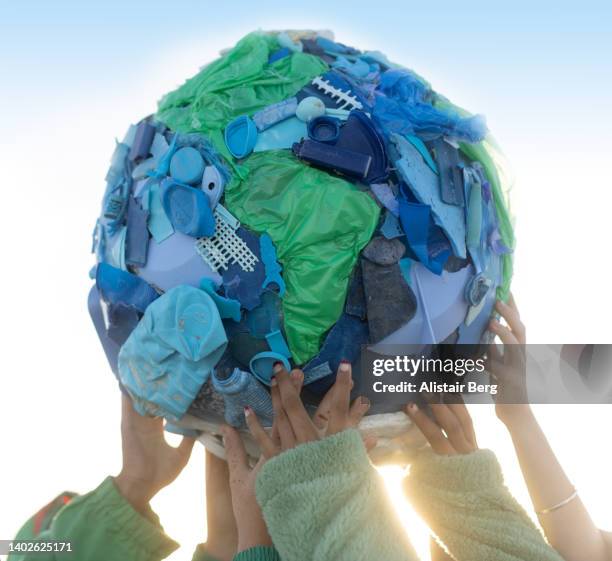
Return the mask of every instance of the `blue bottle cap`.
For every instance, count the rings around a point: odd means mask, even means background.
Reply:
[[[246,115],[241,115],[228,124],[225,130],[224,136],[226,145],[231,154],[238,159],[244,158],[251,153],[255,145],[257,138],[257,128],[254,122]]]
[[[308,135],[313,140],[329,144],[335,144],[340,134],[340,121],[336,118],[324,115],[315,118],[309,121],[308,126]]]
[[[171,179],[166,179],[162,184],[162,203],[165,211],[174,228],[178,231],[193,237],[213,236],[215,231],[215,219],[208,199],[201,189],[197,189],[177,182]]]
[[[176,151],[172,157],[170,164],[170,174],[176,181],[194,185],[201,181],[204,170],[204,161],[198,150],[190,146],[186,146]]]

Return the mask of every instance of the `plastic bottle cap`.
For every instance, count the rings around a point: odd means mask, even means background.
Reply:
[[[316,141],[330,144],[334,144],[338,138],[340,133],[340,121],[335,118],[324,115],[312,119],[308,124],[308,133],[310,138]]]
[[[204,170],[204,161],[200,153],[194,148],[189,146],[178,149],[172,157],[170,164],[170,174],[178,182],[190,184],[196,184],[201,181]]]
[[[258,130],[252,119],[245,115],[241,115],[229,123],[225,130],[224,136],[226,145],[231,154],[238,159],[244,158],[251,153],[257,140]]]

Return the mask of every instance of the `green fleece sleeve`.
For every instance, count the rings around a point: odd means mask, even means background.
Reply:
[[[238,553],[234,556],[232,561],[281,561],[281,560],[275,548],[267,546],[257,546]],[[201,544],[196,550],[192,559],[192,561],[219,561],[207,553],[205,544]]]
[[[65,553],[51,554],[47,557],[37,553],[10,556],[9,561],[55,561],[55,559],[73,558],[79,561],[106,561],[111,560],[134,561],[157,561],[163,559],[178,548],[178,544],[166,536],[155,515],[151,512],[152,521],[144,517],[133,509],[118,491],[110,476],[95,490],[85,495],[73,499],[56,514],[49,528],[31,539],[38,540],[50,540],[71,542],[73,554]]]
[[[264,464],[256,481],[256,494],[272,539],[283,561],[371,561],[375,559],[411,561],[416,557],[379,476],[371,465],[359,433],[355,430],[348,430],[322,440],[302,445],[283,453]]]
[[[411,467],[406,483],[407,494],[415,508],[454,559],[461,561],[562,561],[561,557],[545,541],[539,530],[512,496],[504,484],[501,469],[493,452],[489,450],[479,450],[468,455],[442,456],[427,450],[420,455]]]

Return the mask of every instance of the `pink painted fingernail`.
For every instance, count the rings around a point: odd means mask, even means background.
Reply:
[[[252,414],[252,410],[249,406],[245,406],[244,409],[244,414],[246,418]]]
[[[278,373],[282,371],[284,366],[282,362],[278,361],[276,361],[273,365],[273,371],[276,373]]]
[[[409,404],[408,405],[408,410],[412,413],[416,413],[418,410],[418,405],[417,407],[416,403],[411,403]]]
[[[276,377],[272,377],[270,383],[272,387],[277,386],[277,381]]]
[[[340,372],[348,372],[350,369],[350,364],[348,361],[344,360],[343,359],[340,363],[339,368]]]

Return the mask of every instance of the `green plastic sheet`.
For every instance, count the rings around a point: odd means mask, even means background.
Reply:
[[[262,33],[254,33],[245,37],[231,50],[161,100],[157,115],[159,120],[178,132],[199,132],[206,135],[226,158],[235,173],[226,188],[224,205],[244,224],[258,233],[268,232],[275,245],[287,288],[283,301],[284,325],[288,343],[296,363],[303,364],[318,353],[322,338],[337,320],[342,312],[350,276],[361,250],[371,238],[379,218],[379,208],[369,196],[346,181],[304,164],[287,151],[272,151],[253,154],[240,163],[235,162],[227,150],[223,138],[223,130],[230,121],[243,114],[251,115],[262,108],[292,96],[314,77],[326,71],[328,66],[318,58],[305,53],[295,53],[268,65],[269,54],[279,48],[276,37]]]

